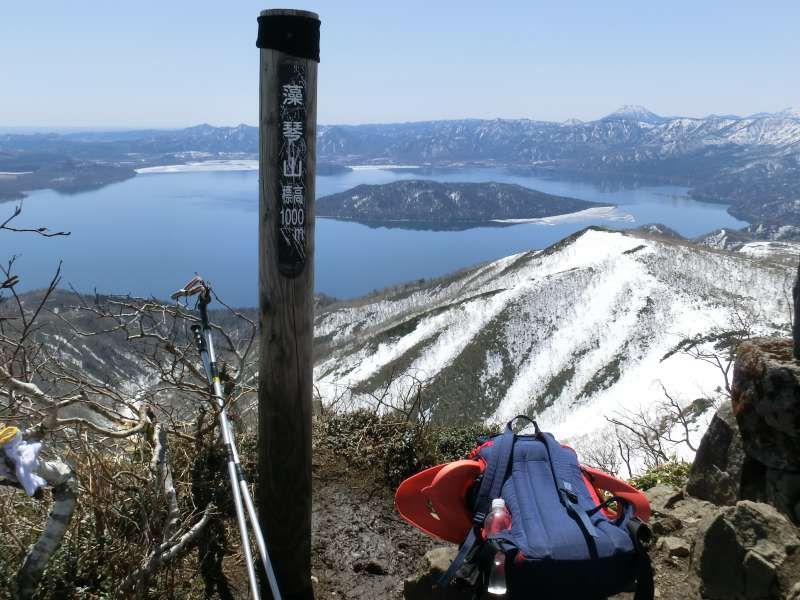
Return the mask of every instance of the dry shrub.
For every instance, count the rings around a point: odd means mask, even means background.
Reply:
[[[49,562],[36,595],[36,599],[97,598],[114,598],[134,595],[120,591],[122,583],[160,542],[167,516],[166,504],[149,482],[150,445],[146,435],[126,440],[126,446],[115,451],[86,447],[65,456],[76,472],[80,482],[79,501],[64,540]],[[225,597],[223,590],[232,590],[235,597],[246,590],[237,583],[241,559],[237,543],[229,544],[228,539],[238,542],[224,452],[217,442],[215,431],[207,430],[196,439],[173,438],[170,442],[170,452],[175,486],[178,492],[181,522],[193,522],[209,502],[216,506],[216,514],[201,537],[184,556],[159,568],[141,597],[156,598],[203,598],[205,587],[220,597]],[[0,487],[0,528],[5,533],[0,538],[0,597],[11,597],[14,576],[30,546],[38,537],[50,507],[48,490],[43,501],[27,498],[23,492]],[[225,558],[227,575],[220,569]]]
[[[403,414],[380,414],[375,410],[363,409],[351,412],[328,414],[319,417],[315,420],[314,443],[316,449],[330,452],[357,470],[372,471],[393,488],[407,477],[425,468],[441,463],[464,458],[480,438],[500,432],[496,426],[475,425],[454,427],[432,424],[422,420],[409,418]]]

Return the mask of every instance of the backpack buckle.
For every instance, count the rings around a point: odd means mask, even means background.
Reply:
[[[565,495],[573,505],[578,503],[578,497],[576,493],[574,491],[570,490],[563,490]]]
[[[473,518],[473,526],[477,528],[477,529],[481,529],[483,526],[487,515],[483,512],[476,512]]]
[[[578,497],[569,481],[562,481],[563,486],[558,490],[562,493],[562,497],[566,497],[572,504],[578,504]]]
[[[558,490],[560,494],[563,503],[566,504],[569,502],[569,504],[576,505],[578,502],[578,496],[573,490],[569,490],[564,488],[559,488]]]

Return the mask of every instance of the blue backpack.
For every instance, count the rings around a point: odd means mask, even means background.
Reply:
[[[635,581],[635,600],[652,600],[654,593],[652,568],[645,548],[650,531],[633,513],[633,506],[625,499],[614,497],[598,505],[586,486],[575,452],[558,444],[551,434],[541,432],[536,422],[522,415],[509,422],[504,432],[491,438],[492,444],[482,444],[477,454],[486,461],[486,467],[473,495],[474,516],[472,529],[462,544],[459,553],[438,584],[446,588],[454,578],[475,586],[486,577],[493,556],[499,550],[506,554],[507,599],[518,600],[527,598],[593,600],[632,590]],[[480,532],[493,498],[504,498],[512,518],[511,528],[492,535],[485,542],[481,540]],[[534,425],[535,435],[515,435],[511,425],[518,419],[525,419]],[[602,509],[616,502],[618,517],[611,520]]]

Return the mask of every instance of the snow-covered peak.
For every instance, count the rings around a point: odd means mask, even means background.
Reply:
[[[800,110],[791,107],[787,107],[787,108],[775,114],[776,117],[785,118],[796,119],[800,120]]]
[[[746,118],[751,119],[775,118],[784,119],[791,119],[800,120],[800,111],[791,107],[788,107],[780,111],[772,113],[766,112],[761,112],[750,115]]]
[[[709,114],[703,119],[706,120],[718,121],[721,120],[741,120],[742,118],[741,116],[733,114]]]
[[[607,116],[602,120],[628,120],[647,123],[656,124],[664,122],[666,119],[654,113],[641,105],[625,105]]]

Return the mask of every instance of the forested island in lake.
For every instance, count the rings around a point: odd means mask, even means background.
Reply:
[[[317,216],[356,221],[367,224],[389,225],[416,228],[459,229],[488,224],[500,225],[523,221],[557,216],[592,209],[612,209],[613,205],[595,203],[574,198],[551,195],[514,184],[492,182],[480,183],[446,183],[424,180],[403,180],[380,185],[360,185],[347,191],[323,197],[317,201]]]

